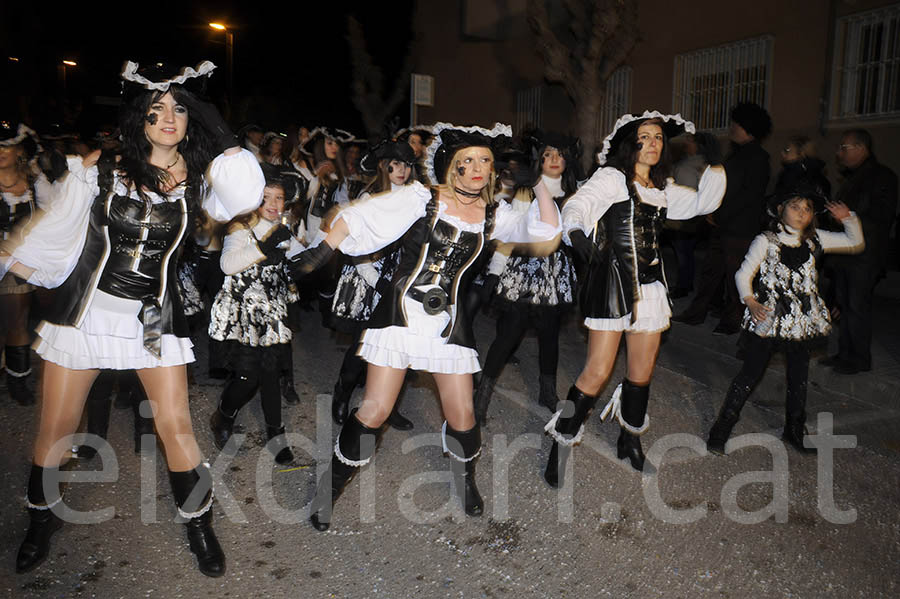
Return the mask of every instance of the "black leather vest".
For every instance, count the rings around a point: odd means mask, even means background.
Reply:
[[[101,192],[93,202],[84,247],[74,270],[55,294],[55,301],[47,320],[58,325],[80,326],[97,288],[115,296],[143,301],[144,308],[138,316],[145,328],[145,345],[149,344],[148,334],[156,342],[160,334],[168,333],[187,338],[189,332],[177,284],[176,267],[178,249],[192,220],[185,197],[175,201],[152,204],[149,215],[144,215],[144,202],[130,198]]]
[[[643,203],[633,195],[630,201],[614,203],[595,225],[593,240],[597,247],[593,260],[588,266],[586,280],[581,292],[581,304],[584,315],[589,318],[620,318],[632,312],[632,306],[639,297],[639,285],[660,281],[666,285],[659,239],[666,217],[666,208]]]
[[[312,205],[309,212],[314,216],[319,217],[324,217],[328,212],[336,203],[334,197],[341,184],[337,181],[331,181],[326,186],[326,182],[321,182],[315,196],[312,200]]]
[[[419,302],[415,288],[419,286],[438,285],[447,297],[447,311],[452,319],[442,334],[450,343],[475,348],[475,340],[472,328],[472,315],[467,313],[466,302],[459,300],[465,297],[472,279],[479,273],[473,266],[489,244],[489,238],[493,229],[496,206],[490,206],[485,209],[485,221],[483,230],[477,233],[462,231],[437,216],[437,192],[433,192],[427,214],[415,222],[401,239],[400,262],[391,280],[391,292],[378,303],[367,327],[375,329],[394,325],[407,326],[407,315],[402,301],[407,295]]]
[[[19,225],[28,221],[35,211],[35,192],[33,183],[29,183],[28,191],[30,192],[30,198],[28,201],[19,203],[11,206],[4,200],[0,197],[0,240],[6,240],[11,237],[15,228]]]

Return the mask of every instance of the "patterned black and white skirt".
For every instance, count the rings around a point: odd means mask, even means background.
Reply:
[[[356,262],[347,262],[343,267],[336,288],[332,308],[333,319],[332,324],[339,330],[350,332],[369,320],[381,297],[374,287],[368,284],[359,271]],[[380,278],[391,278],[399,262],[399,252],[395,251],[370,263]]]
[[[529,306],[552,307],[565,307],[574,304],[576,284],[576,276],[573,264],[565,249],[561,248],[547,256],[537,257],[517,255],[511,256],[499,278],[496,295],[501,304],[524,304]]]

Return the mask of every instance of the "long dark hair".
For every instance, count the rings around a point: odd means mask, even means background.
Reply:
[[[548,147],[553,147],[559,151],[565,161],[565,167],[561,176],[561,186],[566,195],[569,196],[577,191],[579,178],[579,174],[581,170],[579,157],[575,156],[571,146],[563,148],[557,148],[548,144],[539,147],[537,157],[532,166],[535,181],[541,176],[544,159],[543,155]]]
[[[629,190],[632,190],[635,176],[635,167],[641,148],[638,143],[637,134],[639,127],[646,124],[654,124],[661,127],[663,138],[663,145],[659,161],[650,168],[649,178],[657,189],[665,189],[667,180],[671,175],[672,169],[672,162],[669,147],[669,139],[666,133],[663,120],[658,118],[654,118],[641,121],[635,121],[631,131],[618,143],[612,156],[607,164],[619,170],[625,175]]]
[[[118,165],[119,170],[136,189],[139,196],[149,208],[150,200],[144,190],[148,190],[165,197],[164,187],[169,181],[169,173],[165,170],[149,163],[151,145],[144,132],[145,120],[151,104],[171,92],[176,102],[184,104],[184,99],[193,95],[181,86],[172,84],[168,92],[153,90],[144,90],[123,101],[119,111],[119,122],[122,139],[122,158]],[[198,122],[188,116],[188,124],[185,137],[178,145],[178,150],[185,160],[187,169],[187,188],[186,199],[190,211],[200,206],[203,187],[202,177],[211,160],[216,155],[210,134]]]
[[[391,190],[391,182],[389,177],[388,168],[392,160],[397,160],[394,158],[387,158],[379,160],[376,175],[363,191],[372,195]],[[414,168],[411,167],[408,176],[404,185],[409,184],[414,178]]]
[[[313,149],[313,162],[314,160],[313,170],[317,169],[320,164],[327,161],[332,163],[335,168],[335,173],[338,178],[337,183],[343,182],[347,175],[345,161],[344,163],[343,149],[338,141],[338,150],[337,157],[333,159],[328,158],[324,148],[326,138],[323,136],[315,141]]]

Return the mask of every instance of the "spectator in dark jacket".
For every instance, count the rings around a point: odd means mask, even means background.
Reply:
[[[688,309],[673,319],[688,324],[700,324],[704,321],[711,302],[717,291],[724,286],[725,298],[720,321],[714,331],[715,334],[729,335],[739,332],[743,308],[735,286],[734,277],[754,237],[760,230],[764,213],[765,193],[770,175],[769,156],[759,143],[771,132],[772,122],[767,111],[755,103],[740,103],[732,109],[729,135],[733,149],[724,164],[728,180],[728,187],[720,208],[710,216],[710,221],[713,226],[697,292]]]
[[[863,252],[855,255],[829,257],[829,264],[833,268],[836,297],[840,311],[839,353],[823,361],[840,374],[854,374],[871,369],[871,347],[872,325],[871,307],[874,288],[886,267],[890,230],[896,211],[898,199],[897,175],[887,167],[879,163],[874,156],[871,136],[866,130],[854,129],[843,134],[837,155],[837,162],[845,178],[836,198],[858,215],[861,221],[866,246]]]

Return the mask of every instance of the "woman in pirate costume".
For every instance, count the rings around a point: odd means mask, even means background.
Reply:
[[[88,392],[100,368],[136,369],[150,402],[158,436],[164,447],[174,496],[180,516],[186,520],[187,536],[203,575],[220,576],[225,572],[225,558],[211,526],[212,481],[194,437],[188,405],[186,364],[194,359],[175,274],[177,252],[194,221],[193,213],[205,209],[215,220],[228,220],[259,205],[264,183],[259,165],[250,152],[243,151],[214,106],[201,99],[206,77],[216,67],[208,61],[176,73],[158,65],[141,71],[134,62],[125,65],[120,124],[123,138],[122,157],[118,163],[94,152],[84,160],[70,159],[58,202],[0,264],[0,272],[9,271],[35,285],[60,288],[51,316],[39,326],[35,350],[44,358],[42,414],[25,498],[31,523],[17,558],[17,572],[35,568],[48,554],[50,537],[62,524],[52,509],[61,502],[59,470],[72,443],[60,442],[77,430]]]
[[[359,354],[369,365],[364,399],[359,409],[351,412],[337,439],[331,465],[319,485],[311,507],[311,523],[319,530],[328,529],[333,503],[359,468],[371,460],[379,431],[392,410],[408,368],[434,373],[445,419],[442,433],[445,451],[451,458],[455,491],[469,516],[483,513],[483,502],[474,481],[475,461],[481,450],[480,428],[475,421],[472,400],[472,373],[480,370],[472,330],[472,314],[467,313],[464,299],[475,271],[472,266],[490,238],[513,242],[549,241],[559,234],[558,210],[542,182],[535,188],[538,199],[527,213],[515,214],[508,205],[495,205],[492,194],[496,179],[492,157],[511,138],[511,128],[498,124],[492,129],[437,124],[426,162],[439,185],[430,190],[417,182],[348,206],[338,212],[323,243],[297,255],[293,264],[295,276],[302,276],[328,261],[336,249],[350,256],[370,254],[400,240],[401,260],[363,335]]]
[[[366,363],[358,354],[359,342],[366,323],[389,285],[391,277],[399,262],[399,247],[392,245],[376,254],[349,259],[344,265],[336,288],[332,310],[332,323],[336,329],[351,334],[354,340],[346,351],[332,397],[332,415],[336,424],[343,425],[347,418],[351,394],[365,376]],[[375,178],[361,195],[360,200],[388,191],[395,191],[410,182],[416,160],[412,148],[404,142],[388,141],[376,146],[362,159],[361,166],[364,172],[375,172]],[[397,412],[396,405],[387,422],[398,430],[409,430],[413,428],[413,423]]]
[[[0,121],[0,243],[5,247],[12,247],[20,241],[38,209],[46,209],[51,197],[51,184],[43,174],[38,174],[30,162],[37,152],[38,146],[36,133],[23,124],[15,125],[8,121]],[[5,351],[7,388],[10,395],[18,404],[27,405],[34,403],[34,397],[26,382],[31,372],[30,359],[31,334],[27,329],[28,314],[34,287],[13,273],[6,273],[0,280],[0,331],[5,332]]]
[[[293,180],[276,167],[264,163],[263,169],[266,179],[262,205],[255,212],[237,217],[228,226],[221,260],[222,270],[226,275],[224,283],[214,300],[210,316],[209,337],[226,344],[227,363],[231,376],[224,389],[218,407],[209,420],[216,447],[222,449],[232,434],[237,413],[259,390],[270,449],[279,465],[293,461],[292,452],[285,442],[281,411],[281,392],[279,384],[279,368],[283,352],[290,351],[292,332],[288,325],[288,304],[297,300],[285,267],[285,251],[291,249],[297,251],[303,247],[280,221],[284,209],[285,197],[293,194]]]
[[[554,439],[544,476],[549,485],[556,487],[572,446],[580,441],[585,423],[613,369],[623,332],[627,349],[627,374],[601,416],[613,415],[621,425],[616,452],[620,459],[627,457],[635,470],[643,470],[644,458],[639,436],[647,430],[649,389],[662,331],[668,328],[671,315],[658,237],[666,218],[680,220],[712,212],[720,205],[725,188],[725,173],[720,167],[706,167],[696,190],[675,184],[670,175],[669,139],[685,131],[694,133],[694,125],[679,116],[647,111],[640,115],[623,115],[605,141],[598,157],[601,168],[568,200],[562,211],[564,238],[587,265],[580,300],[589,334],[586,364],[568,394],[567,400],[544,428]]]
[[[501,312],[497,325],[497,335],[487,354],[482,375],[474,399],[477,420],[484,424],[496,380],[507,361],[515,350],[527,328],[534,327],[538,332],[540,404],[554,412],[557,405],[556,376],[558,361],[558,339],[562,312],[574,302],[576,281],[574,268],[566,247],[561,246],[547,256],[533,256],[516,253],[510,255],[502,250],[495,252],[484,284],[496,291],[496,304]],[[533,165],[535,178],[540,177],[556,201],[560,202],[577,190],[579,164],[578,140],[554,133],[536,131],[526,139],[536,160]]]

